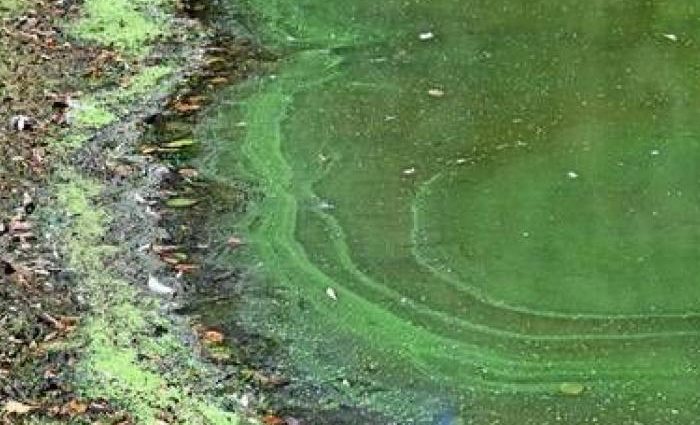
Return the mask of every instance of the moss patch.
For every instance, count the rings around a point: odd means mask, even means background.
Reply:
[[[85,15],[73,28],[73,32],[77,37],[97,42],[107,46],[113,46],[124,51],[137,53],[143,50],[149,41],[165,33],[165,26],[163,17],[155,14],[158,6],[161,2],[157,1],[153,2],[130,0],[87,0],[84,5]]]
[[[89,127],[93,128],[105,126],[115,121],[117,117],[112,112],[105,108],[102,103],[93,99],[85,99],[75,113],[75,123],[81,127]]]
[[[161,80],[173,72],[173,68],[165,65],[158,65],[142,68],[139,73],[132,77],[128,84],[128,86],[122,90],[118,91],[117,96],[120,100],[131,100],[155,88]]]
[[[112,275],[105,266],[108,256],[115,253],[116,249],[102,242],[109,219],[106,213],[94,200],[102,189],[99,184],[69,170],[61,176],[62,182],[55,185],[60,215],[70,218],[62,235],[67,255],[68,265],[80,275],[81,286],[89,293],[93,313],[85,321],[78,338],[84,346],[84,355],[76,369],[78,378],[76,384],[84,397],[93,399],[102,398],[110,400],[129,412],[141,424],[155,424],[165,415],[171,415],[181,423],[196,424],[239,424],[241,419],[235,414],[225,410],[205,396],[192,394],[200,381],[207,380],[207,367],[192,356],[190,350],[180,339],[173,324],[158,313],[161,309],[158,301],[144,297],[127,282]]]
[[[5,16],[10,12],[11,12],[20,7],[20,2],[17,0],[0,0],[0,17],[4,17]]]

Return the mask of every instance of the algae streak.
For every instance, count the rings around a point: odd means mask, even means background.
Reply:
[[[239,415],[224,408],[238,409],[237,399],[203,395],[211,388],[215,373],[212,367],[193,355],[192,348],[184,342],[183,327],[167,318],[160,301],[144,296],[132,283],[120,278],[117,270],[108,270],[122,252],[119,247],[105,243],[111,219],[108,206],[100,206],[100,196],[105,188],[100,182],[86,177],[77,169],[63,164],[53,176],[56,182],[52,188],[58,202],[44,213],[48,223],[59,223],[58,238],[61,242],[67,268],[73,271],[90,307],[88,315],[82,318],[79,333],[69,344],[83,353],[75,369],[75,388],[86,399],[104,399],[127,412],[139,424],[161,424],[165,414],[187,424],[238,424],[244,422]],[[85,0],[83,17],[70,27],[70,33],[77,38],[117,49],[122,56],[134,63],[144,61],[152,40],[173,31],[167,3],[136,0]],[[168,82],[160,84],[164,78],[172,74],[177,64],[172,60],[164,65],[144,67],[121,81],[121,87],[103,90],[83,97],[73,110],[73,127],[51,145],[56,152],[70,153],[89,140],[97,130],[113,124],[134,109],[134,103],[172,86]]]
[[[108,256],[118,252],[118,248],[102,243],[109,221],[108,213],[93,201],[103,189],[98,182],[85,178],[73,171],[65,171],[56,187],[58,205],[70,219],[61,236],[65,244],[68,264],[80,277],[81,284],[90,296],[89,302],[93,312],[84,325],[78,338],[85,354],[77,367],[77,385],[84,396],[91,399],[102,398],[113,401],[132,414],[142,424],[158,423],[161,412],[169,412],[189,424],[239,424],[241,419],[235,414],[225,411],[203,396],[192,395],[187,389],[193,387],[195,382],[202,380],[206,366],[193,359],[189,348],[182,343],[177,335],[170,334],[155,336],[153,329],[173,329],[173,324],[159,314],[160,306],[157,301],[145,299],[127,282],[107,271]]]
[[[160,7],[165,3],[161,1],[125,0],[87,0],[85,4],[85,16],[72,28],[74,36],[106,45],[112,45],[124,51],[135,53],[143,52],[147,47],[147,43],[159,36],[165,35],[167,31],[166,17],[160,13]]]

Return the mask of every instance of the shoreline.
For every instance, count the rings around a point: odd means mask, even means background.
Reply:
[[[15,128],[8,136],[26,138],[33,159],[48,163],[43,173],[32,173],[32,196],[17,187],[9,206],[2,205],[3,216],[8,216],[8,244],[19,245],[14,256],[3,255],[3,283],[17,286],[18,293],[34,283],[38,305],[51,298],[62,300],[48,311],[31,311],[15,320],[17,328],[32,328],[36,317],[43,323],[38,335],[0,335],[25,355],[15,363],[2,358],[0,382],[23,388],[1,394],[0,416],[5,420],[32,423],[108,420],[124,423],[255,423],[259,415],[253,386],[230,378],[235,366],[226,364],[225,335],[172,312],[178,307],[177,296],[186,297],[186,281],[179,277],[197,270],[188,253],[166,247],[168,230],[161,220],[177,223],[188,205],[173,189],[188,191],[187,186],[205,185],[191,168],[174,169],[162,155],[177,156],[192,146],[181,139],[158,139],[162,147],[142,146],[150,125],[169,111],[183,123],[204,109],[215,88],[246,76],[252,69],[237,72],[221,65],[223,55],[231,54],[215,46],[218,37],[202,16],[193,17],[207,6],[195,0],[180,10],[166,1],[155,6],[139,0],[87,0],[80,10],[69,6],[53,42],[81,43],[81,51],[66,45],[67,62],[74,66],[57,81],[33,80],[35,87],[71,88],[50,117],[29,117],[42,131]],[[259,52],[248,39],[233,54],[253,62]],[[26,19],[11,4],[5,13],[8,21]],[[11,310],[27,300],[19,296],[6,302]],[[37,1],[34,15],[41,16],[43,3]],[[76,52],[96,53],[84,61]],[[47,16],[47,26],[59,21]],[[115,42],[110,47],[103,44],[106,39]],[[36,146],[47,147],[40,154]],[[40,269],[36,264],[51,264]]]

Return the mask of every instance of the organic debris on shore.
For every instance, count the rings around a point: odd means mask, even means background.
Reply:
[[[61,268],[59,254],[53,242],[44,238],[36,215],[37,203],[34,198],[43,196],[41,191],[49,170],[49,140],[63,130],[69,94],[60,88],[69,90],[73,79],[69,70],[82,70],[99,49],[74,46],[63,40],[58,22],[75,16],[77,8],[47,1],[32,1],[17,5],[11,11],[1,12],[0,32],[3,42],[0,48],[0,116],[4,122],[0,123],[0,262],[0,400],[6,401],[0,415],[15,417],[39,411],[69,412],[68,404],[77,402],[64,373],[75,359],[70,351],[54,352],[51,347],[61,344],[76,328],[83,301],[67,278],[68,271]],[[54,82],[63,81],[62,87],[58,87]]]
[[[181,323],[164,315],[162,302],[139,295],[148,289],[141,260],[122,250],[139,238],[150,238],[153,246],[164,243],[155,237],[162,214],[150,200],[128,208],[142,208],[152,224],[149,231],[118,232],[110,223],[131,218],[133,212],[107,211],[103,192],[125,192],[149,183],[146,172],[160,169],[158,183],[171,171],[135,151],[136,144],[127,146],[125,140],[136,140],[143,128],[143,110],[169,110],[184,116],[199,111],[206,101],[171,83],[158,85],[177,68],[184,68],[173,57],[206,49],[209,34],[185,13],[196,1],[182,3],[179,11],[162,4],[149,8],[157,17],[141,11],[145,3],[135,0],[69,2],[0,0],[0,94],[0,214],[0,423],[49,423],[53,421],[84,423],[239,423],[240,402],[220,400],[212,391],[218,372],[196,359],[182,338],[187,336]],[[162,250],[149,267],[172,268],[173,275],[192,272],[197,265],[184,262],[187,254]],[[250,63],[243,60],[219,71],[205,65],[201,78],[211,87],[240,76]],[[174,82],[197,76],[200,58],[183,58],[191,74],[169,79]],[[172,154],[194,145],[170,140],[162,147]],[[216,348],[224,337],[209,331],[201,343]],[[125,243],[117,259],[120,236],[133,238]],[[182,14],[176,29],[169,14]],[[142,394],[143,385],[150,385],[153,394]],[[180,177],[192,181],[193,173],[183,172]],[[176,90],[170,102],[164,89]],[[156,40],[167,41],[163,46],[150,42]],[[242,72],[230,74],[234,65]],[[106,20],[120,25],[105,25]]]

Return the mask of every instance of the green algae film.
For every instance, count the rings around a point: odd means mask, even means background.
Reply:
[[[285,300],[284,308],[251,306],[256,318],[267,317],[267,327],[288,343],[301,368],[318,379],[341,380],[358,402],[374,409],[409,412],[417,423],[528,424],[564,423],[693,424],[700,420],[698,365],[700,313],[698,275],[700,126],[698,93],[700,13],[693,1],[569,1],[479,0],[322,2],[318,0],[249,2],[253,20],[270,43],[288,52],[277,73],[229,93],[236,103],[222,107],[205,128],[218,154],[210,161],[211,171],[229,179],[242,172],[257,182],[265,195],[243,223],[270,296]],[[366,380],[381,389],[368,391]]]

